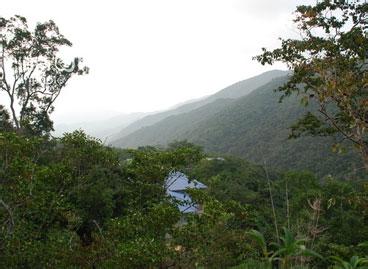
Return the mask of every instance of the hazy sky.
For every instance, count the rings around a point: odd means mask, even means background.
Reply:
[[[31,23],[51,19],[55,21],[63,34],[73,42],[74,46],[65,53],[71,56],[82,56],[91,70],[89,75],[72,79],[57,102],[55,116],[60,119],[62,115],[82,115],[93,112],[93,116],[101,110],[105,116],[115,111],[120,112],[154,111],[167,108],[179,102],[213,93],[235,82],[274,68],[282,68],[282,66],[264,67],[251,59],[264,46],[271,48],[279,45],[277,37],[294,36],[298,33],[292,23],[292,13],[296,5],[314,1],[272,0],[166,0],[76,1],[13,0],[2,2],[1,15],[7,17],[17,14],[27,17]]]

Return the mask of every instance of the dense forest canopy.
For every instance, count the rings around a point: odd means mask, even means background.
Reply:
[[[360,178],[343,179],[331,176],[322,177],[306,171],[288,171],[272,168],[265,162],[259,166],[238,157],[205,153],[202,147],[186,141],[176,141],[164,147],[145,146],[134,149],[122,149],[110,147],[79,130],[56,137],[51,136],[52,122],[49,117],[55,100],[72,75],[85,73],[88,69],[80,67],[77,60],[70,69],[63,64],[61,69],[53,67],[59,45],[72,45],[60,32],[53,21],[37,25],[35,31],[29,32],[25,17],[15,16],[9,19],[0,18],[0,27],[2,34],[2,66],[1,89],[8,97],[0,107],[0,268],[224,268],[281,268],[335,268],[368,268],[368,185],[366,173]],[[280,49],[270,52],[265,50],[258,60],[270,63],[276,60],[288,62],[293,72],[290,79],[281,89],[286,94],[297,91],[311,99],[317,99],[319,110],[326,118],[308,114],[293,129],[295,136],[303,132],[321,135],[338,133],[354,143],[365,161],[366,139],[366,69],[357,69],[357,64],[365,65],[368,3],[356,1],[322,1],[313,6],[298,6],[296,23],[301,23],[301,30],[308,33],[307,39],[301,41],[287,40]],[[165,182],[170,174],[179,171],[205,184],[208,188],[187,190],[191,205],[202,205],[203,212],[196,214],[181,212],[178,207],[182,202],[166,194]],[[308,30],[315,26],[323,27],[328,34],[333,29],[337,29],[332,39],[317,38]],[[342,26],[350,17],[355,25],[345,33]],[[328,11],[343,10],[342,17],[331,17]],[[333,60],[339,64],[332,66],[336,76],[331,77],[331,65],[326,64]],[[8,70],[13,72],[13,82],[9,83]],[[325,111],[326,102],[333,105],[332,110]],[[55,84],[44,81],[49,75]],[[306,50],[312,58],[305,58]]]

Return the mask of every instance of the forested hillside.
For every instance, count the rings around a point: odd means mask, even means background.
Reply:
[[[21,269],[45,268],[56,269],[289,269],[368,269],[368,34],[368,3],[361,1],[327,1],[318,1],[313,5],[297,7],[294,21],[302,39],[281,39],[281,47],[270,51],[265,48],[254,59],[263,64],[284,63],[292,72],[271,71],[233,85],[211,96],[174,107],[170,110],[143,118],[130,125],[120,133],[121,137],[111,146],[77,129],[55,138],[52,116],[58,99],[70,80],[90,72],[78,56],[69,64],[60,51],[73,45],[60,31],[54,21],[39,22],[34,26],[24,17],[17,15],[0,19],[0,268]],[[99,55],[111,61],[105,54],[116,43],[114,25],[110,24],[109,39],[102,38],[105,53]],[[113,61],[104,67],[109,78],[114,78]],[[121,86],[123,68],[119,68],[116,86]],[[118,126],[119,118],[102,124]],[[139,63],[139,78],[144,77]],[[88,22],[81,29],[87,32]],[[153,35],[157,41],[162,37]]]
[[[288,139],[290,132],[289,127],[308,111],[315,109],[316,106],[302,107],[296,96],[289,98],[279,103],[280,94],[274,91],[286,81],[287,77],[275,79],[245,96],[237,99],[225,99],[219,100],[189,112],[169,117],[153,125],[141,129],[115,142],[114,145],[122,147],[135,147],[147,145],[165,145],[175,140],[187,140],[204,147],[207,151],[240,156],[260,164],[266,161],[268,165],[282,169],[304,169],[316,172],[320,175],[325,175],[329,174],[345,176],[350,176],[355,173],[354,167],[361,167],[360,163],[351,151],[339,154],[332,152],[332,146],[336,141],[332,138],[318,138],[304,137],[297,139]]]
[[[255,89],[267,83],[273,79],[284,75],[288,72],[284,71],[278,70],[273,70],[245,80],[234,84],[206,98],[196,101],[185,104],[173,109],[166,111],[147,116],[141,119],[134,122],[122,130],[109,140],[115,145],[119,145],[124,137],[144,127],[150,126],[168,117],[180,114],[189,112],[206,105],[219,99],[227,98],[233,99],[241,97],[246,95]]]

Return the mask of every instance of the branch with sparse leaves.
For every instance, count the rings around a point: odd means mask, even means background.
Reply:
[[[5,92],[8,97],[8,102],[4,105],[10,110],[13,126],[19,132],[27,132],[33,134],[47,134],[54,128],[49,116],[54,111],[54,103],[69,80],[74,75],[82,75],[88,73],[89,69],[81,64],[82,59],[76,57],[68,67],[65,63],[58,55],[59,49],[65,46],[69,47],[73,44],[62,35],[55,23],[51,20],[43,23],[38,23],[34,29],[30,30],[26,18],[17,15],[8,19],[0,17],[1,70],[0,87],[0,91]]]
[[[288,82],[278,89],[283,93],[282,99],[295,93],[299,95],[303,104],[307,105],[311,102],[317,104],[320,117],[309,113],[291,128],[292,132],[291,137],[297,137],[303,134],[324,136],[329,135],[339,134],[351,142],[358,149],[368,172],[368,58],[368,2],[357,0],[351,1],[322,1],[312,6],[297,6],[296,17],[294,21],[300,32],[300,39],[281,39],[281,47],[273,50],[262,49],[262,53],[254,58],[262,64],[272,64],[276,62],[281,62],[285,64],[293,71]]]

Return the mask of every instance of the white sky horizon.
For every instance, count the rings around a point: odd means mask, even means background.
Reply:
[[[274,48],[279,45],[278,37],[294,37],[298,34],[292,22],[292,13],[297,5],[316,2],[312,0],[168,0],[77,1],[13,0],[2,3],[2,17],[8,17],[18,14],[26,17],[31,25],[51,19],[59,26],[61,32],[73,43],[73,47],[66,50],[64,55],[83,57],[85,64],[90,67],[90,74],[82,77],[73,77],[56,102],[56,109],[53,116],[57,124],[66,121],[74,121],[79,117],[93,120],[97,115],[112,116],[123,113],[162,111],[182,102],[212,94],[236,82],[273,69],[286,69],[283,65],[264,66],[252,60],[252,56],[259,54],[262,47]]]

